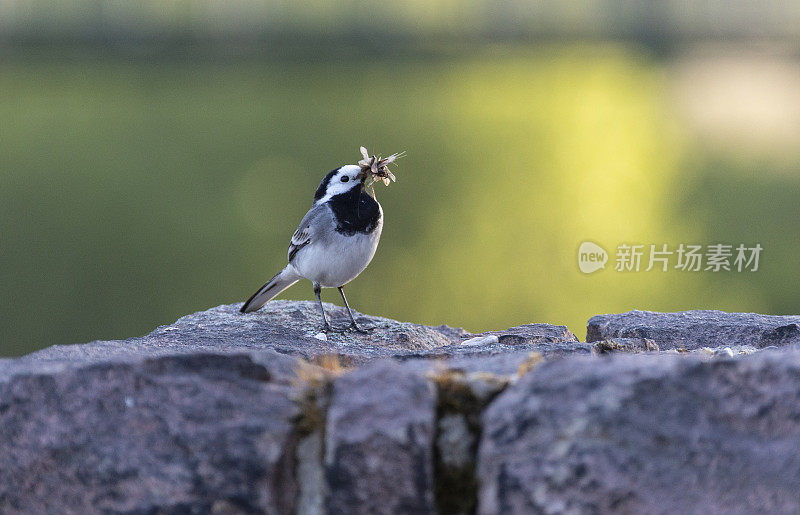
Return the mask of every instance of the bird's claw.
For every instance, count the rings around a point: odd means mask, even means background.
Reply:
[[[358,325],[357,323],[353,322],[347,327],[335,328],[326,322],[326,324],[322,327],[321,332],[326,333],[345,333],[349,331],[353,331],[362,334],[367,334],[375,328],[371,327],[365,329]]]
[[[347,329],[350,330],[363,334],[368,334],[370,330],[371,332],[374,328],[365,329],[360,326],[353,321]]]

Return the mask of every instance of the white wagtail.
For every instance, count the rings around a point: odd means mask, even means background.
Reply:
[[[376,251],[383,227],[383,211],[376,199],[366,191],[365,181],[370,178],[374,181],[381,178],[386,184],[394,178],[387,166],[401,155],[396,154],[384,159],[369,155],[362,146],[361,151],[364,158],[358,165],[345,165],[330,172],[325,176],[316,191],[312,207],[306,214],[292,237],[288,252],[288,265],[257,291],[245,302],[240,311],[246,313],[258,310],[276,296],[302,278],[310,280],[322,314],[324,332],[331,331],[320,297],[321,288],[338,288],[346,307],[351,321],[350,328],[364,332],[356,323],[342,287],[357,277],[368,266]]]

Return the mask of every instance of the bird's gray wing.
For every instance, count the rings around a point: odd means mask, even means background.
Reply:
[[[325,227],[331,223],[331,213],[329,208],[324,203],[311,208],[302,219],[297,229],[293,235],[291,241],[288,251],[288,259],[290,263],[299,251],[314,241],[319,240]]]

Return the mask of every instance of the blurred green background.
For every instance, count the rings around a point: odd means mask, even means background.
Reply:
[[[429,324],[447,323],[477,332],[531,322],[564,323],[582,339],[589,316],[638,309],[669,311],[698,308],[797,314],[800,202],[800,8],[785,2],[518,2],[290,3],[239,1],[76,2],[7,0],[0,3],[0,243],[2,249],[0,355],[20,355],[49,345],[138,336],[192,311],[243,300],[285,264],[288,241],[323,175],[333,168],[358,161],[360,144],[377,153],[408,152],[395,171],[399,182],[376,190],[386,216],[383,239],[373,263],[347,290],[352,305],[362,312]],[[764,248],[758,272],[614,271],[614,251],[619,244],[759,244]],[[577,248],[586,239],[606,247],[611,257],[606,269],[587,276],[577,268]],[[300,282],[281,297],[311,300],[311,285]],[[339,303],[337,292],[326,290],[323,299]]]

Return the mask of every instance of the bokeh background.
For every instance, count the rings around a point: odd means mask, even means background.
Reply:
[[[462,326],[475,332],[530,322],[564,323],[582,338],[590,315],[634,309],[673,310],[700,308],[797,314],[800,303],[798,276],[800,193],[800,3],[781,1],[503,1],[296,2],[237,0],[0,0],[0,315],[0,355],[15,356],[50,345],[142,335],[189,312],[243,300],[285,264],[287,243],[322,176],[333,167],[357,161],[359,145],[384,154],[405,150],[408,154],[396,169],[398,183],[376,191],[387,215],[383,239],[373,264],[347,289],[351,303],[360,311],[416,322]],[[613,253],[620,243],[762,245],[758,272],[614,272]],[[586,276],[577,267],[577,248],[586,239],[606,247],[612,259],[606,269]],[[283,298],[312,299],[311,286],[298,283]],[[335,291],[325,291],[326,300],[340,302]]]

